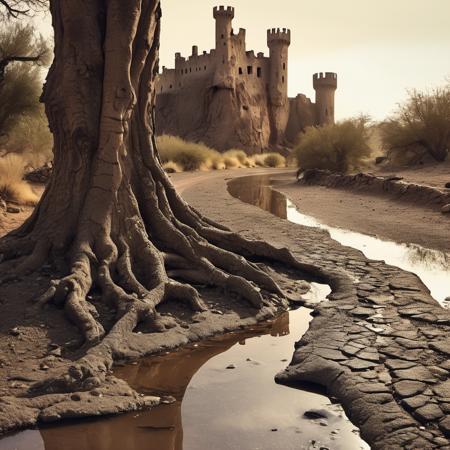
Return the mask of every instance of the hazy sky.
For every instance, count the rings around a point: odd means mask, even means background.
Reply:
[[[224,5],[235,6],[234,28],[247,28],[247,49],[268,53],[266,42],[266,29],[274,27],[290,27],[292,34],[289,68],[290,72],[289,93],[293,96],[300,92],[313,97],[312,74],[319,71],[333,71],[339,74],[336,109],[337,117],[342,118],[362,113],[370,113],[375,119],[382,119],[404,98],[408,88],[423,89],[441,84],[450,76],[450,0],[263,0],[230,0]],[[162,0],[163,15],[161,49],[161,64],[173,68],[175,51],[181,51],[184,56],[190,55],[192,44],[198,45],[200,51],[214,48],[214,21],[212,15],[212,7],[221,4],[213,0]]]

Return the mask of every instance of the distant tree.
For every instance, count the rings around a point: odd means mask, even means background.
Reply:
[[[410,92],[408,100],[403,104],[399,105],[395,114],[381,125],[382,140],[386,149],[394,158],[406,160],[407,153],[422,156],[427,153],[437,161],[441,162],[447,159],[450,146],[450,82],[446,86],[433,89],[431,92],[421,92],[414,90]]]
[[[5,138],[17,122],[25,116],[36,115],[40,110],[39,98],[42,91],[42,78],[39,67],[48,63],[50,53],[48,47],[42,37],[35,37],[33,27],[19,23],[3,25],[0,30],[0,142],[5,142]]]
[[[305,132],[300,135],[299,142],[295,149],[295,155],[300,169],[324,169],[343,173],[356,168],[361,165],[362,161],[370,156],[372,150],[369,145],[370,132],[368,127],[369,119],[366,115],[357,118],[349,119],[333,124],[327,125],[320,127],[308,127]]]

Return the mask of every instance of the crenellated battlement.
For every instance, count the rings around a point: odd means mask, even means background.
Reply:
[[[319,89],[323,87],[332,88],[337,89],[337,74],[332,72],[324,72],[326,73],[320,72],[322,73],[317,73],[313,75],[313,85],[314,89]]]
[[[215,19],[219,18],[220,17],[227,17],[231,19],[235,18],[234,17],[235,11],[234,7],[226,7],[221,5],[221,6],[213,8],[213,15]]]
[[[269,46],[273,44],[278,43],[280,42],[285,44],[290,45],[291,41],[291,32],[289,29],[285,28],[273,28],[268,30],[267,31],[267,42]]]

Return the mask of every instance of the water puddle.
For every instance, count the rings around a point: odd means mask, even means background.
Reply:
[[[415,244],[403,244],[381,239],[377,237],[326,225],[313,217],[301,213],[293,203],[284,195],[270,187],[276,185],[276,181],[271,180],[269,176],[253,176],[236,179],[228,183],[228,189],[231,195],[245,202],[259,207],[277,216],[295,223],[310,227],[318,228],[328,231],[331,237],[343,245],[357,249],[363,252],[367,258],[375,260],[383,260],[388,264],[416,274],[428,288],[434,298],[446,307],[450,305],[444,300],[450,296],[450,254],[436,250],[425,248]]]
[[[146,394],[163,394],[175,396],[177,402],[148,411],[95,420],[72,421],[62,425],[28,431],[7,437],[0,441],[0,450],[211,450],[285,450],[314,449],[357,450],[370,448],[361,439],[357,430],[348,420],[339,404],[331,404],[328,398],[318,393],[276,385],[273,375],[286,367],[292,356],[295,342],[306,332],[312,318],[308,309],[301,308],[284,314],[275,321],[257,326],[244,332],[234,333],[186,347],[179,351],[140,360],[136,363],[116,368],[116,375],[127,380],[134,389]],[[323,301],[330,291],[327,285],[313,284],[311,291],[305,297],[312,302]],[[312,409],[321,411],[325,417],[311,420],[304,418],[304,413]]]

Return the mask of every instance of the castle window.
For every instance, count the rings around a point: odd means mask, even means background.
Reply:
[[[283,70],[286,70],[286,63],[283,63]]]
[[[188,73],[188,69],[186,67],[185,71],[186,75]]]
[[[243,74],[243,70],[242,67],[239,67],[239,75],[242,75]]]
[[[257,77],[260,78],[262,74],[262,70],[259,66],[257,69]]]
[[[247,72],[250,76],[253,72],[253,68],[252,66],[248,66],[247,68]]]
[[[225,39],[223,38],[225,37],[223,33],[221,36],[222,39]]]
[[[285,82],[285,78],[286,77],[282,76],[282,81],[283,85]]]
[[[207,66],[205,64],[204,68],[205,72],[207,70]]]
[[[192,68],[189,68],[189,72],[191,73],[192,72]]]
[[[173,85],[171,83],[169,88],[172,89],[173,87]]]

